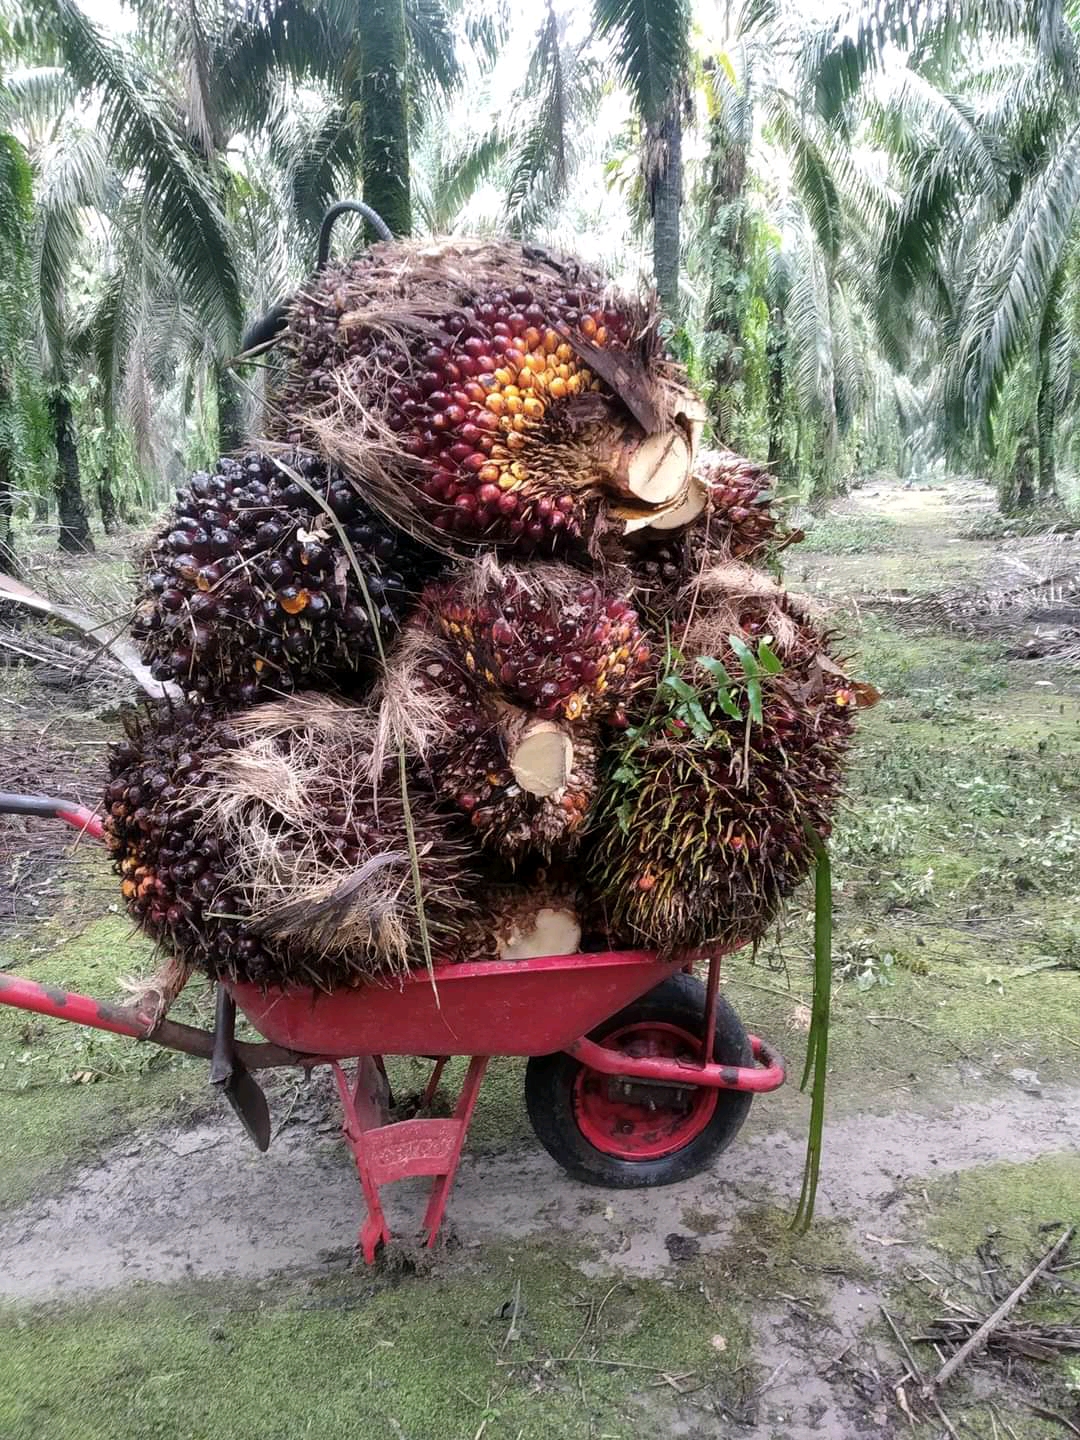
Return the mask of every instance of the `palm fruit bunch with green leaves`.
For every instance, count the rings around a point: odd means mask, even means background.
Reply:
[[[655,672],[653,687],[637,701],[622,745],[605,756],[605,779],[588,841],[587,880],[601,927],[616,939],[661,947],[744,943],[761,937],[783,901],[807,874],[815,857],[810,831],[826,838],[842,781],[845,755],[852,735],[855,708],[873,697],[847,677],[846,666],[832,656],[830,639],[798,603],[757,572],[730,564],[703,594],[698,615]]]
[[[655,316],[637,302],[615,296],[601,278],[576,262],[509,242],[457,241],[377,244],[355,261],[331,264],[309,280],[292,301],[281,341],[285,372],[270,409],[275,434],[326,453],[354,477],[363,494],[391,518],[442,545],[499,545],[526,554],[580,553],[604,494],[646,507],[667,505],[687,489],[694,437],[682,373],[661,351]]]
[[[278,457],[253,451],[238,459],[220,458],[212,471],[196,472],[178,492],[174,509],[147,551],[133,631],[155,678],[177,682],[187,694],[248,705],[266,691],[288,691],[309,683],[335,684],[368,673],[381,645],[388,645],[420,587],[438,567],[434,557],[375,513],[340,472],[309,452],[286,453]]]
[[[204,705],[160,706],[127,715],[126,737],[111,753],[105,830],[130,915],[186,969],[261,986],[307,986],[328,990],[408,968],[427,944],[452,955],[459,934],[476,922],[475,882],[467,840],[418,777],[411,780],[406,799],[392,780],[375,793],[354,768],[358,709],[323,696],[298,695],[227,717]],[[412,868],[413,852],[419,867],[422,903],[417,901]]]

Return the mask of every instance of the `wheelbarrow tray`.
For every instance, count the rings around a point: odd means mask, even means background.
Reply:
[[[422,1055],[440,1058],[463,1054],[521,1056],[545,1055],[564,1049],[687,964],[687,955],[659,960],[654,952],[630,950],[436,966],[431,974],[421,968],[400,980],[325,993],[309,989],[283,990],[233,983],[228,987],[252,1027],[273,1044],[306,1055],[340,1059],[364,1055]]]

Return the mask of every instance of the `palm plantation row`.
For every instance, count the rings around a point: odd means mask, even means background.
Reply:
[[[89,544],[89,506],[106,524],[157,505],[183,471],[240,441],[261,389],[258,366],[232,366],[246,321],[287,295],[312,267],[319,217],[336,197],[362,195],[398,234],[502,229],[585,254],[625,281],[654,280],[671,342],[707,398],[718,439],[773,464],[782,492],[810,497],[878,467],[909,474],[936,457],[997,477],[1006,506],[1069,491],[1080,439],[1072,420],[1080,374],[1080,6],[976,0],[846,10],[827,25],[778,0],[734,7],[675,0],[597,0],[583,14],[551,0],[539,12],[466,0],[214,0],[116,10],[117,30],[101,28],[72,0],[36,0],[0,16],[0,545],[16,544],[12,519],[55,497],[65,549]]]

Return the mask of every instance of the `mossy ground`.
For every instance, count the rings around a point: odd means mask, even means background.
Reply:
[[[1075,1153],[1047,1154],[1027,1163],[998,1163],[945,1176],[923,1188],[919,1203],[911,1208],[911,1220],[932,1258],[891,1289],[889,1308],[908,1336],[915,1336],[957,1303],[982,1318],[1033,1269],[1068,1226],[1080,1226],[1080,1158]],[[976,1354],[949,1386],[949,1412],[977,1434],[991,1434],[1002,1409],[1023,1440],[1037,1440],[1062,1433],[1062,1425],[1031,1414],[1029,1402],[1075,1420],[1080,1409],[1080,1367],[1074,1355],[1032,1363],[1014,1356],[1009,1385],[1003,1385],[1001,1359]],[[1039,1283],[1008,1317],[1007,1324],[1077,1325],[1075,1270]],[[927,1374],[935,1373],[941,1361],[928,1344],[913,1347]]]
[[[204,1440],[212,1434],[232,1440],[294,1440],[298,1436],[399,1437],[404,1440],[485,1435],[537,1440],[577,1440],[584,1435],[629,1440],[641,1432],[645,1406],[670,1385],[693,1391],[703,1414],[736,1399],[752,1374],[747,1328],[734,1303],[705,1298],[698,1283],[581,1276],[574,1251],[495,1246],[438,1272],[375,1285],[361,1272],[226,1291],[221,1287],[147,1288],[94,1304],[0,1313],[0,1433],[10,1440],[63,1436],[63,1440]]]
[[[153,1123],[189,1121],[206,1103],[205,1066],[157,1047],[139,1045],[128,1039],[3,1007],[0,1011],[0,1211],[56,1188],[74,1163],[92,1160],[108,1142]],[[73,929],[63,908],[39,928],[34,940],[10,944],[4,949],[3,967],[39,981],[104,998],[118,999],[121,978],[152,969],[151,948],[135,935],[126,916],[108,913]],[[189,1011],[195,1008],[195,995],[185,1003]]]
[[[84,1437],[321,1435],[467,1437],[628,1435],[652,1426],[657,1405],[683,1405],[657,1372],[585,1363],[604,1356],[689,1374],[704,1387],[688,1433],[719,1435],[757,1381],[750,1319],[755,1307],[779,1295],[825,1295],[830,1275],[866,1276],[865,1248],[840,1220],[795,1237],[781,1211],[768,1204],[743,1214],[730,1241],[652,1281],[628,1277],[587,1253],[500,1244],[441,1258],[434,1272],[373,1286],[366,1275],[326,1272],[262,1287],[147,1289],[90,1305],[8,1310],[0,1349],[0,1436]],[[958,1077],[992,1094],[1020,1066],[1046,1082],[1075,1083],[1080,1075],[1080,685],[1075,675],[1003,659],[1001,647],[897,623],[894,613],[850,606],[841,617],[863,675],[884,691],[881,705],[863,716],[847,800],[834,837],[837,975],[830,1054],[833,1111],[933,1107],[956,1099]],[[202,1065],[130,1042],[0,1009],[0,1210],[57,1188],[79,1160],[90,1159],[113,1139],[212,1110]],[[788,577],[840,598],[893,586],[920,592],[963,581],[987,561],[986,543],[955,542],[960,523],[935,499],[903,493],[882,524],[860,523],[820,529],[791,558]],[[1017,1270],[1038,1250],[1041,1223],[1080,1217],[1076,1160],[1052,1155],[1029,1165],[989,1165],[942,1179],[892,1223],[955,1264],[966,1264],[989,1226]],[[59,909],[4,949],[3,967],[98,995],[117,996],[120,977],[153,969],[153,954],[110,905],[99,862],[86,855],[65,872]],[[801,1063],[809,994],[809,896],[798,896],[779,938],[728,963],[726,991],[747,1021]],[[470,1149],[494,1152],[531,1143],[521,1092],[522,1063],[492,1065],[470,1137]],[[758,1104],[755,1130],[805,1125],[805,1101],[792,1086]],[[1018,1440],[1063,1433],[1016,1404],[1007,1413]],[[682,1209],[681,1229],[708,1237],[722,1218],[705,1204]],[[993,1434],[978,1396],[960,1390],[960,1412],[980,1436]],[[425,1072],[416,1062],[393,1061],[392,1080],[399,1093],[419,1088]],[[503,1348],[517,1278],[528,1310],[520,1338]],[[920,1293],[894,1282],[891,1303],[919,1318]],[[587,1318],[617,1280],[598,1322],[566,1363]],[[1063,1369],[1051,1381],[1055,1404],[1072,1404]],[[13,698],[33,704],[24,676]]]

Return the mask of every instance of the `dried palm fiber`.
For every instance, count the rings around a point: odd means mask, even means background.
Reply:
[[[613,295],[600,277],[570,260],[509,241],[448,240],[376,244],[357,260],[328,266],[311,278],[292,302],[281,342],[286,353],[285,377],[268,410],[268,430],[273,437],[310,444],[354,476],[366,498],[397,524],[444,544],[500,543],[525,552],[563,553],[584,540],[604,494],[625,499],[640,509],[669,505],[685,494],[700,425],[698,401],[687,391],[681,369],[663,356],[654,311],[638,301]]]
[[[327,990],[402,971],[422,959],[421,923],[436,953],[452,951],[459,929],[474,918],[468,835],[439,809],[424,783],[409,784],[408,802],[421,880],[423,923],[413,885],[410,846],[401,791],[390,778],[377,796],[366,782],[365,744],[371,737],[359,709],[326,696],[301,694],[226,718],[206,707],[159,710],[128,720],[128,740],[113,752],[108,800],[110,841],[130,911],[147,932],[167,945],[183,963],[212,975],[272,986],[308,985]]]
[[[252,451],[241,460],[220,458],[213,472],[198,472],[178,491],[175,509],[147,551],[133,631],[156,678],[177,680],[189,693],[247,705],[263,691],[289,691],[308,682],[329,683],[367,673],[378,648],[375,625],[384,638],[393,634],[421,584],[438,569],[438,559],[384,521],[365,504],[342,474],[311,454],[285,452],[277,458]]]
[[[693,482],[702,500],[701,508],[685,523],[670,525],[663,519],[604,545],[608,558],[627,564],[633,578],[635,600],[655,625],[670,618],[688,583],[712,564],[728,559],[760,563],[772,561],[786,546],[803,540],[803,532],[786,528],[773,507],[772,477],[765,467],[727,450],[700,451],[695,464]]]
[[[814,853],[805,826],[828,836],[859,694],[830,652],[830,640],[800,603],[750,567],[733,564],[715,570],[679,648],[688,661],[675,673],[660,671],[654,696],[636,702],[630,741],[608,756],[588,841],[586,879],[610,937],[663,947],[755,940],[764,933],[782,901],[810,870]],[[724,670],[694,663],[701,655],[722,663]],[[770,674],[763,660],[774,655],[783,668]],[[761,720],[751,714],[755,698],[760,699]]]

